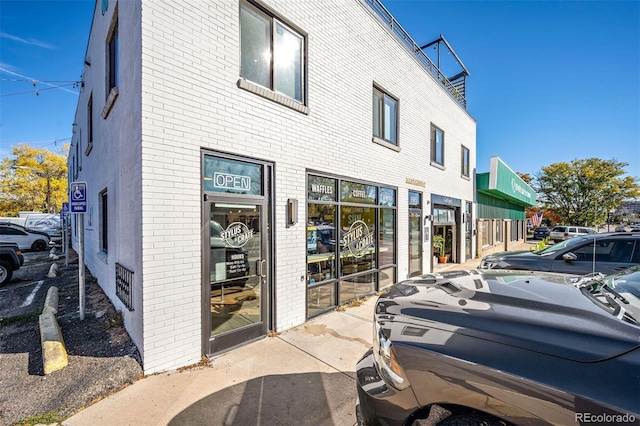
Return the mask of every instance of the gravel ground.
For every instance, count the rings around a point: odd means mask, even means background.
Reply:
[[[64,268],[64,258],[57,260],[61,273],[57,278],[45,278],[52,261],[46,258],[46,254],[34,257],[16,273],[17,281],[30,281],[45,280],[40,292],[46,294],[48,286],[56,286],[59,290],[58,322],[61,328],[70,364],[64,368],[45,376],[43,370],[38,318],[43,304],[33,307],[30,312],[19,316],[7,317],[0,311],[0,420],[0,425],[31,424],[30,417],[49,414],[48,423],[55,423],[98,400],[142,377],[142,371],[139,352],[122,325],[121,317],[90,273],[86,272],[85,303],[85,320],[79,320],[78,272],[77,257],[72,251],[69,269]]]

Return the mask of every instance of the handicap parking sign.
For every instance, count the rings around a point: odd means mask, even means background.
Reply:
[[[63,202],[62,205],[62,209],[60,212],[60,218],[63,220],[69,217],[69,203],[67,202]]]
[[[87,209],[87,186],[86,182],[72,182],[70,185],[70,201],[71,213],[86,213]]]

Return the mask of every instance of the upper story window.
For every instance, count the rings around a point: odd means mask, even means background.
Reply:
[[[471,176],[470,175],[470,160],[469,153],[470,155],[469,149],[463,146],[462,145],[461,160],[461,172],[462,176],[467,177]]]
[[[373,136],[382,139],[387,142],[397,146],[397,127],[398,101],[378,88],[374,87],[373,90]]]
[[[241,62],[240,71],[241,77],[252,82],[298,101],[304,104],[305,82],[305,69],[304,58],[305,37],[300,33],[263,10],[247,2],[242,2],[240,11],[241,45]]]
[[[118,23],[117,19],[116,19],[107,43],[107,80],[108,84],[107,91],[107,96],[112,89],[119,86],[119,46]]]
[[[431,127],[431,163],[439,165],[444,167],[444,132],[440,129],[432,124]]]
[[[88,101],[87,106],[87,147],[84,154],[88,155],[92,148],[93,142],[93,94],[91,94]]]
[[[105,119],[106,119],[114,104],[119,94],[119,67],[120,63],[119,46],[119,26],[117,10],[114,13],[113,22],[106,40],[106,81],[107,85],[106,90],[106,99],[104,107],[100,115]]]

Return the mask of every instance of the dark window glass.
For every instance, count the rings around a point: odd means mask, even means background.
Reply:
[[[111,89],[119,86],[119,45],[118,22],[116,19],[108,44],[108,84],[107,97]]]
[[[307,284],[312,285],[330,279],[336,278],[336,255],[338,247],[336,243],[337,237],[336,232],[337,228],[336,223],[336,206],[323,204],[308,204],[307,217]]]
[[[93,141],[93,119],[92,98],[92,93],[89,98],[89,99],[87,107],[87,118],[88,116],[87,125],[87,133],[88,143],[92,143]]]
[[[379,261],[381,266],[396,264],[395,251],[395,228],[396,230],[395,219],[396,210],[381,208],[380,213],[379,240]]]
[[[440,129],[433,125],[431,125],[431,162],[444,166],[444,132]]]
[[[107,192],[106,190],[101,193],[101,223],[100,227],[101,231],[100,235],[101,249],[104,253],[108,253],[108,201]]]

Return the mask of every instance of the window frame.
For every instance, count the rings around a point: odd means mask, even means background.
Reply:
[[[93,93],[91,92],[88,99],[87,108],[87,146],[85,149],[85,155],[88,156],[92,149],[93,145],[94,128],[93,105]]]
[[[431,124],[430,128],[431,150],[430,161],[432,165],[444,168],[445,162],[445,132],[440,128],[432,123]],[[440,154],[441,160],[438,162],[437,139],[438,134],[441,134],[441,150]]]
[[[120,76],[120,53],[119,26],[118,11],[116,7],[112,20],[112,23],[105,41],[105,104],[101,114],[102,118],[106,119],[110,112],[119,94]]]
[[[114,23],[107,39],[107,94],[111,93],[111,90],[119,86],[119,36],[118,26],[119,27],[118,17],[114,16]]]
[[[241,17],[243,7],[247,8],[257,13],[269,21],[269,28],[270,32],[268,41],[269,45],[270,58],[269,63],[269,86],[265,86],[246,77],[246,71],[243,75],[242,57],[242,42],[240,44],[240,62],[239,66],[240,70],[240,79],[238,83],[239,87],[286,106],[304,113],[308,114],[308,79],[307,52],[308,34],[273,11],[261,5],[249,0],[242,0],[239,5],[239,13]],[[276,46],[276,32],[279,25],[301,39],[300,46],[300,54],[299,58],[300,64],[299,70],[300,74],[300,99],[290,96],[284,92],[278,90],[277,85],[277,66],[274,53]],[[240,22],[240,39],[242,40],[242,22]]]
[[[105,254],[108,254],[108,191],[106,187],[104,190],[100,192],[100,251]]]
[[[461,173],[462,177],[467,178],[471,177],[470,176],[470,150],[462,144],[461,149]]]
[[[377,85],[374,85],[372,95],[372,128],[373,140],[376,142],[390,145],[394,147],[399,147],[399,99]],[[387,127],[392,125],[388,123],[388,119],[385,113],[385,107],[387,99],[393,101],[394,105],[393,130],[389,133],[393,135],[393,140],[385,138]],[[376,117],[379,124],[376,127]],[[377,115],[375,105],[377,104]],[[376,95],[378,95],[378,99],[376,99]]]

